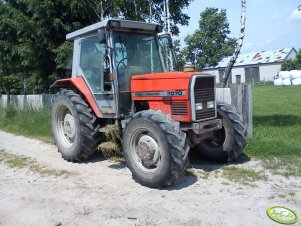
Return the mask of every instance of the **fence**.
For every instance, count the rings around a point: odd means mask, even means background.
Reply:
[[[241,115],[244,122],[247,126],[247,137],[251,139],[253,130],[252,121],[253,110],[252,103],[252,90],[251,85],[241,85],[243,84],[228,88],[216,88],[216,100],[220,102],[224,102],[229,104],[235,106],[237,111]],[[54,95],[48,94],[41,95],[11,95],[10,102],[15,106],[19,108],[26,108],[24,107],[33,108],[37,108],[35,109],[46,107],[50,107]],[[0,103],[3,107],[7,105],[7,96],[3,94],[0,98]]]
[[[37,109],[45,107],[50,107],[51,105],[52,100],[54,96],[53,94],[42,94],[40,95],[11,95],[10,98],[10,104],[19,108],[32,108]],[[6,105],[7,107],[7,95],[1,95],[0,98],[0,104],[5,107]]]

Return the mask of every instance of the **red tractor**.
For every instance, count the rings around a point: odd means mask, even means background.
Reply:
[[[221,103],[217,103],[215,99],[215,77],[209,74],[198,72],[169,72],[172,65],[176,65],[176,60],[173,54],[171,36],[158,34],[162,31],[162,26],[157,24],[120,20],[105,20],[71,33],[67,35],[67,39],[74,42],[72,73],[72,78],[57,80],[51,87],[59,90],[53,102],[51,116],[51,124],[54,140],[63,158],[68,161],[79,161],[87,159],[94,153],[101,142],[101,137],[102,128],[109,124],[118,124],[122,129],[122,149],[128,167],[137,181],[144,185],[151,187],[159,187],[171,185],[175,181],[180,178],[188,164],[188,153],[191,147],[200,152],[209,159],[217,161],[228,161],[237,158],[246,144],[245,127],[240,117],[231,106]]]

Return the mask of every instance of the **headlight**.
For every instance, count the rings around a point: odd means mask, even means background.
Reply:
[[[211,101],[207,102],[207,109],[210,109],[215,107],[214,101]]]
[[[196,110],[202,110],[203,108],[202,103],[197,103],[195,106]]]

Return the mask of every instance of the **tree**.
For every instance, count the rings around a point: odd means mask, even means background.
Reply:
[[[285,71],[294,70],[301,70],[301,49],[299,49],[298,54],[297,52],[296,58],[288,60],[287,60],[282,63],[281,70]]]
[[[149,21],[150,11],[150,7],[151,5],[152,19],[153,21],[162,24],[164,23],[163,12],[164,8],[163,4],[163,0],[117,0],[116,3],[118,7],[119,13],[119,18],[122,18],[132,20],[145,21]],[[190,17],[182,12],[183,9],[189,6],[189,4],[194,0],[175,0],[169,1],[170,9],[171,32],[174,34],[179,34],[178,24],[183,25],[188,25],[188,21]]]
[[[18,1],[10,0],[0,2],[0,54],[3,70],[2,76],[19,78],[22,88],[24,79],[29,80],[29,88],[35,92],[44,92],[48,90],[50,85],[62,72],[56,63],[57,57],[57,51],[64,42],[66,33],[79,28],[92,20],[88,11],[82,8],[74,0],[71,4],[66,1],[53,1],[45,0],[41,1],[21,0]],[[5,92],[10,95],[10,89]]]
[[[149,17],[149,9],[151,5],[153,16],[153,21],[163,23],[162,12],[163,7],[161,0],[119,0],[114,1],[106,0],[88,0],[86,1],[73,0],[0,0],[0,77],[3,78],[17,78],[19,81],[14,86],[19,83],[20,89],[11,89],[12,85],[7,85],[6,94],[18,92],[23,89],[23,84],[26,79],[29,91],[36,93],[48,92],[50,86],[54,80],[67,76],[65,66],[70,56],[73,45],[65,40],[66,34],[96,22],[103,18],[118,18],[143,21],[148,21]],[[172,28],[174,34],[178,33],[177,24],[187,25],[189,17],[186,14],[182,13],[182,9],[188,6],[192,0],[174,0],[170,5]],[[2,81],[8,81],[11,79],[2,79]]]
[[[239,39],[238,39],[235,50],[225,70],[224,74],[222,78],[222,87],[225,88],[228,78],[230,75],[232,69],[237,59],[240,52],[245,34],[245,30],[246,12],[246,0],[242,0],[241,3],[241,26]]]
[[[180,40],[174,40],[173,44],[178,63],[178,70],[181,71],[182,71],[184,66],[186,62],[185,59],[185,55],[186,55],[184,50],[181,50],[180,45],[181,47],[180,42]]]
[[[236,39],[228,37],[229,33],[230,35],[229,25],[226,14],[226,10],[223,9],[219,11],[219,9],[215,8],[207,8],[200,14],[199,27],[192,35],[188,35],[185,39],[187,56],[186,58],[193,62],[196,58],[196,66],[198,70],[202,70],[205,67],[216,66],[223,57],[231,55],[234,51]]]

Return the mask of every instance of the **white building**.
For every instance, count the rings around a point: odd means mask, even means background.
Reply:
[[[285,60],[291,59],[296,56],[297,52],[294,48],[285,48],[282,49],[267,51],[249,53],[239,54],[239,55],[228,79],[228,83],[254,83],[262,81],[273,81],[275,77],[281,69],[282,62]],[[216,83],[220,83],[222,77],[225,69],[231,57],[226,57],[215,67],[206,68],[202,71],[205,71],[216,76]]]

